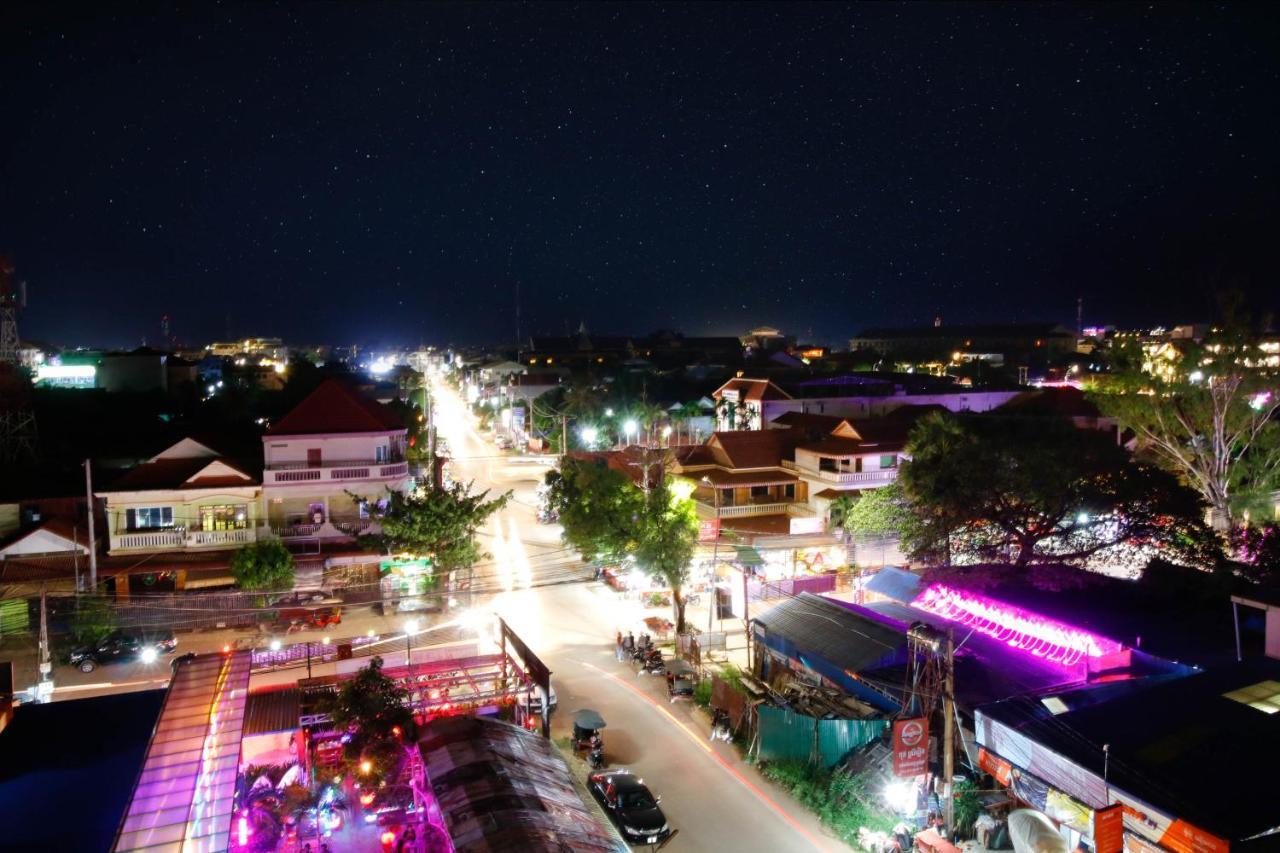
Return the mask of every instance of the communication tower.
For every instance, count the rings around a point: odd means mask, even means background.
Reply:
[[[31,403],[31,389],[29,380],[22,368],[17,323],[17,312],[26,305],[26,282],[15,282],[13,263],[6,257],[0,255],[0,464],[10,464],[21,461],[34,461],[36,453],[36,419]]]

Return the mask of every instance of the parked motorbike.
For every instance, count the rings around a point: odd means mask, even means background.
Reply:
[[[654,654],[646,658],[642,664],[640,674],[657,675],[661,675],[666,673],[666,664],[660,652],[654,649]]]

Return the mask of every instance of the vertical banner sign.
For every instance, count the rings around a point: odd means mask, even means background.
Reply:
[[[521,432],[525,429],[525,410],[521,407],[514,407],[512,410],[512,427],[514,431]]]
[[[715,542],[719,535],[721,520],[718,518],[701,520],[699,524],[699,531],[698,542]]]
[[[1122,853],[1124,847],[1123,806],[1118,803],[1093,811],[1093,830],[1094,848],[1097,853]]]
[[[910,718],[893,721],[893,772],[896,777],[912,777],[921,775],[927,772],[928,756],[928,726],[926,718]]]

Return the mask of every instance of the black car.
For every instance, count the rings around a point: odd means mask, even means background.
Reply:
[[[638,844],[655,844],[665,839],[671,832],[655,797],[650,792],[646,786],[627,769],[613,769],[589,774],[588,786],[596,800],[602,805],[628,842]]]
[[[172,631],[160,632],[130,633],[117,630],[92,647],[87,646],[76,649],[70,655],[70,663],[85,673],[94,671],[98,666],[119,661],[137,662],[142,659],[146,650],[153,649],[157,656],[171,652],[177,647],[177,639]]]

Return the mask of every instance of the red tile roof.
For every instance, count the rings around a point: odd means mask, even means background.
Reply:
[[[189,458],[165,459],[143,463],[127,472],[104,490],[109,492],[193,488],[257,485],[261,479],[244,468],[248,468],[221,457],[196,457]],[[191,479],[213,463],[220,463],[244,474],[247,479],[224,475]]]
[[[791,411],[784,413],[775,418],[770,422],[770,426],[784,427],[801,431],[812,437],[829,434],[843,424],[849,422],[849,418],[832,415]]]
[[[795,483],[800,479],[797,475],[783,470],[768,470],[756,472],[730,472],[720,468],[685,470],[682,476],[687,478],[705,482],[715,487],[739,487]]]
[[[792,460],[795,447],[805,436],[790,430],[757,430],[753,431],[738,431],[716,432],[707,442],[717,463],[724,467],[734,469],[779,467],[783,459]]]
[[[312,435],[338,433],[359,433],[405,431],[405,426],[401,417],[390,409],[365,396],[345,382],[329,378],[268,430],[268,435]]]
[[[727,382],[711,395],[716,399],[721,399],[726,390],[738,391],[739,401],[786,400],[793,399],[793,397],[768,379],[734,378]]]
[[[833,437],[822,441],[803,444],[798,448],[826,456],[847,456],[895,453],[905,448],[905,440],[861,441],[855,439],[837,438]]]

